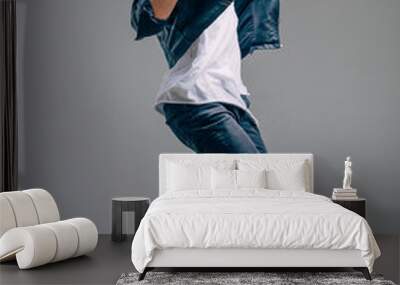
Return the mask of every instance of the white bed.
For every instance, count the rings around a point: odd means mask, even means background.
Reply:
[[[367,279],[375,261],[380,252],[367,222],[361,217],[331,202],[328,198],[313,194],[313,154],[161,154],[159,161],[159,189],[160,197],[154,201],[140,224],[132,244],[132,261],[137,270],[143,274],[139,277],[143,279],[147,270],[157,267],[234,267],[238,268],[261,267],[350,267],[361,269]],[[274,190],[251,188],[229,189],[229,184],[222,180],[223,187],[219,189],[204,189],[210,186],[200,184],[207,180],[203,177],[192,176],[184,170],[194,165],[197,167],[219,169],[225,174],[237,168],[243,174],[260,171],[267,167],[268,180]],[[185,189],[186,185],[197,178],[200,182],[192,189]],[[184,166],[177,172],[172,172],[171,167],[177,165]],[[239,183],[239,173],[235,176],[235,183]],[[304,172],[298,172],[300,163]],[[255,181],[245,181],[244,186]],[[289,187],[294,189],[279,189]]]

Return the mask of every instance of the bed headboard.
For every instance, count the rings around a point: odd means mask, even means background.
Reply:
[[[180,161],[184,160],[193,161],[207,161],[230,160],[234,161],[240,159],[267,159],[283,161],[286,160],[302,160],[306,161],[308,167],[307,175],[306,179],[308,180],[308,189],[305,191],[313,193],[314,180],[313,175],[313,154],[306,153],[304,154],[278,154],[274,153],[266,154],[212,154],[178,153],[173,153],[169,154],[159,154],[159,195],[160,195],[166,192],[166,170],[168,161]]]

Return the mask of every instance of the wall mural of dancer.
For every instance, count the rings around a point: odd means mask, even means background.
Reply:
[[[279,0],[195,0],[191,1],[175,0],[135,0],[132,6],[131,23],[137,34],[137,40],[150,36],[156,35],[164,52],[169,68],[164,77],[159,90],[155,106],[156,110],[165,116],[166,123],[178,139],[185,145],[197,153],[266,153],[267,149],[259,129],[259,123],[250,110],[250,95],[241,78],[241,60],[257,49],[274,49],[280,47],[279,26]]]

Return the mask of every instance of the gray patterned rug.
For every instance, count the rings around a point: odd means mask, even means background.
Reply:
[[[175,272],[148,272],[144,280],[138,282],[138,273],[133,273],[123,274],[115,285],[142,285],[153,284],[162,285],[166,284],[175,285],[198,284],[227,285],[237,285],[258,284],[277,285],[318,284],[339,285],[361,284],[376,285],[396,285],[392,281],[384,280],[382,276],[378,275],[372,275],[373,281],[366,280],[361,273],[357,272],[264,272]]]

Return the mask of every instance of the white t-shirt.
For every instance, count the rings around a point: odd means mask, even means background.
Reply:
[[[155,107],[158,112],[163,113],[163,104],[168,103],[201,104],[213,102],[222,102],[234,105],[246,110],[248,109],[240,96],[249,94],[241,79],[241,57],[237,31],[238,19],[234,7],[233,2],[200,36],[180,59],[173,68],[165,74],[159,90]]]

